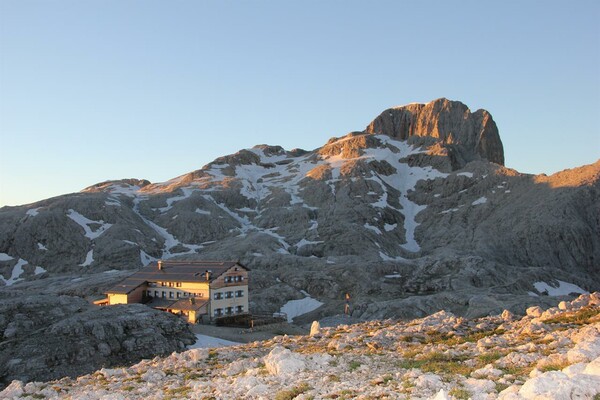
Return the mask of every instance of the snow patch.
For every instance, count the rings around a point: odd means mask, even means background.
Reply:
[[[24,279],[19,277],[24,273],[23,266],[28,264],[29,263],[25,260],[19,258],[18,262],[15,265],[12,270],[11,276],[9,279],[5,279],[1,274],[0,276],[0,280],[4,282],[6,286],[10,286],[15,283]]]
[[[142,250],[140,250],[140,259],[143,266],[146,266],[151,263],[155,261],[157,261],[157,259],[149,255],[145,252]]]
[[[391,279],[396,278],[401,278],[402,275],[396,272],[394,273],[389,275],[385,275],[385,278]]]
[[[397,225],[397,223],[393,224],[387,224],[387,222],[384,226],[384,230],[388,232],[392,231],[392,230],[396,229]]]
[[[382,233],[380,229],[378,227],[370,225],[367,223],[365,223],[364,226],[366,228],[373,231],[378,234],[381,235]]]
[[[39,250],[47,251],[48,250],[43,244],[38,242],[37,245]]]
[[[85,236],[92,240],[96,239],[109,229],[112,225],[101,220],[99,221],[90,220],[81,214],[72,209],[68,209],[67,216],[83,228],[85,232]],[[90,227],[91,224],[98,224],[101,226],[94,231]]]
[[[457,176],[465,176],[471,178],[473,177],[473,173],[469,172],[460,172],[462,173],[458,173]]]
[[[221,347],[232,346],[240,344],[240,343],[227,340],[210,336],[200,334],[196,334],[196,342],[193,344],[187,347],[187,349],[208,348],[217,348]]]
[[[90,265],[91,265],[94,260],[93,257],[93,249],[87,253],[85,261],[81,264],[79,266],[86,267]]]
[[[585,294],[589,293],[578,286],[574,284],[558,280],[558,286],[549,284],[545,282],[536,282],[533,284],[536,290],[540,293],[547,292],[548,296],[563,296],[568,295],[572,293]]]
[[[305,297],[305,298],[297,300],[290,300],[280,308],[280,312],[287,314],[288,322],[292,322],[295,317],[302,315],[315,310],[320,307],[323,303],[313,298],[309,297]]]
[[[475,206],[476,205],[485,204],[487,202],[487,198],[484,196],[485,197],[480,197],[480,198],[472,202],[471,205]]]
[[[381,251],[379,251],[379,255],[382,260],[385,261],[406,261],[408,260],[404,258],[399,256],[395,257],[391,257]]]
[[[13,257],[5,253],[0,253],[0,261],[9,261],[14,259]]]
[[[39,213],[39,209],[40,211],[41,207],[37,207],[39,208],[30,209],[26,211],[26,215],[33,216],[37,216]]]
[[[305,238],[301,240],[296,244],[297,249],[298,248],[303,247],[303,246],[308,245],[324,243],[324,241],[311,241],[305,239]]]
[[[45,270],[45,269],[39,266],[36,266],[34,271],[34,275],[37,275],[42,274],[48,271]]]
[[[209,215],[212,213],[209,211],[203,210],[199,208],[196,208],[195,212],[199,214],[205,215]]]
[[[191,195],[195,189],[189,188],[182,188],[180,189],[183,193],[184,194],[177,196],[173,197],[166,200],[167,206],[165,207],[158,208],[158,210],[162,213],[164,213],[168,211],[172,208],[174,203],[182,200],[186,199],[191,196]]]
[[[440,214],[444,214],[452,212],[455,212],[459,210],[459,208],[454,208],[446,210],[445,210],[441,212],[440,213]]]

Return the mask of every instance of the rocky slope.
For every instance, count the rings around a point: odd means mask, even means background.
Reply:
[[[548,177],[522,174],[503,166],[504,154],[497,127],[487,110],[471,112],[463,103],[439,99],[427,104],[415,104],[386,110],[363,130],[330,140],[314,152],[262,145],[217,159],[201,169],[160,184],[134,179],[101,183],[71,194],[24,206],[0,208],[0,281],[17,288],[25,279],[29,288],[46,292],[45,279],[59,276],[95,274],[112,269],[133,269],[159,258],[238,259],[252,269],[251,308],[256,311],[275,311],[288,300],[302,298],[307,293],[326,304],[305,319],[339,313],[345,293],[351,293],[354,318],[419,317],[443,309],[465,316],[480,316],[506,308],[522,312],[527,304],[555,304],[561,299],[540,295],[579,293],[600,289],[600,162]]]
[[[30,382],[14,381],[0,394],[1,398],[138,399],[299,399],[506,399],[596,399],[600,394],[600,293],[594,293],[546,310],[532,306],[523,318],[506,311],[499,315],[470,320],[443,311],[422,319],[406,322],[387,320],[320,329],[315,323],[310,336],[291,337],[279,336],[269,341],[218,349],[197,349],[144,361],[129,367],[110,369],[104,368],[90,375],[47,382]]]

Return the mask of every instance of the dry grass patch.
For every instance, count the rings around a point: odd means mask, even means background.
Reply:
[[[583,325],[591,323],[596,316],[600,314],[600,307],[588,306],[577,311],[573,313],[566,313],[553,318],[547,319],[542,322],[550,324],[566,324]]]

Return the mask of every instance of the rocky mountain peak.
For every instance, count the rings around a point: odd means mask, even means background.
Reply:
[[[454,169],[460,169],[473,160],[484,159],[504,166],[504,156],[502,143],[499,136],[497,127],[490,113],[484,110],[478,110],[472,113],[466,105],[461,102],[441,98],[426,104],[412,104],[388,109],[383,112],[368,125],[364,132],[372,134],[383,134],[401,140],[407,140],[412,137],[428,137],[433,138],[441,145],[447,149]]]
[[[81,192],[88,193],[105,192],[109,192],[127,190],[137,190],[145,187],[151,184],[148,180],[131,178],[130,179],[110,180],[95,184],[83,189]]]

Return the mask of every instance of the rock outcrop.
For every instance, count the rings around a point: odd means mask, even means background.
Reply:
[[[384,134],[402,140],[407,140],[412,137],[429,137],[433,138],[446,148],[455,169],[460,169],[473,160],[484,159],[497,164],[504,165],[504,153],[497,127],[490,114],[484,110],[478,110],[472,113],[464,103],[441,98],[426,104],[413,104],[387,109],[366,127],[366,132],[376,134]]]
[[[133,363],[143,359],[183,350],[185,346],[195,342],[195,338],[185,321],[171,314],[155,310],[140,304],[97,308],[79,297],[42,295],[29,295],[12,298],[3,298],[0,304],[0,385],[5,385],[15,378],[26,381],[55,379],[67,376],[73,377],[92,372],[100,368]]]

